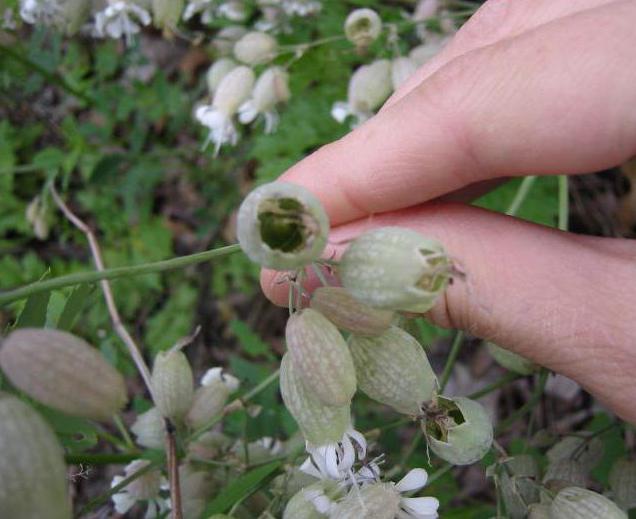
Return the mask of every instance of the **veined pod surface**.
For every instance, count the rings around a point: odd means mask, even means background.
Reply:
[[[2,344],[0,348],[0,366],[12,384],[39,402],[68,414],[98,420],[108,421],[127,403],[125,382],[121,374],[94,348],[80,338],[64,331],[49,329],[23,328],[12,332]]]
[[[0,516],[9,519],[71,519],[70,503],[67,493],[66,467],[62,449],[55,435],[48,425],[31,407],[14,396],[0,393],[0,484]]]
[[[493,440],[493,428],[490,418],[482,405],[475,401],[462,397],[455,397],[451,399],[443,397],[438,397],[437,404],[428,411],[429,416],[422,425],[430,448],[437,456],[454,465],[468,465],[476,462],[483,458],[489,451]]]
[[[587,486],[588,482],[587,472],[579,461],[567,458],[562,458],[549,463],[542,482],[553,491],[557,491],[570,486],[579,486],[583,487]]]
[[[586,437],[592,434],[589,432],[584,432],[579,436],[567,436],[562,439],[547,451],[546,455],[551,464],[563,459],[568,459],[577,461],[585,472],[589,472],[602,460],[604,452],[604,445],[602,440],[597,437]]]
[[[423,404],[432,399],[438,386],[437,379],[423,349],[416,339],[399,327],[393,326],[379,337],[361,337],[352,335],[349,339],[349,346],[355,365],[359,388],[371,398],[392,407],[402,413],[416,416],[421,414]]]
[[[395,316],[394,312],[371,307],[355,299],[344,287],[329,287],[325,286],[315,290],[312,295],[310,305],[313,309],[321,313],[338,328],[359,336],[378,336],[385,332],[391,325]]]
[[[350,406],[348,405],[338,407],[326,406],[310,394],[303,384],[301,378],[293,365],[291,356],[287,353],[282,357],[280,372],[280,384],[281,394],[285,405],[298,424],[306,440],[311,444],[317,446],[340,441],[351,425],[350,416]]]
[[[221,414],[231,392],[229,388],[221,381],[215,381],[208,385],[204,385],[198,388],[194,394],[192,405],[187,414],[186,420],[191,427],[195,429],[201,427],[217,416]]]
[[[396,227],[385,227],[366,232],[354,240],[346,250],[338,266],[338,270],[343,286],[349,290],[355,298],[372,306],[387,309],[412,312],[426,312],[433,306],[437,298],[445,289],[451,277],[452,263],[439,242],[427,238],[412,230]]]
[[[315,196],[307,190],[297,185],[281,182],[275,182],[259,186],[249,194],[240,206],[237,222],[237,234],[241,247],[251,260],[263,266],[279,270],[290,270],[305,266],[321,256],[326,244],[329,230],[329,221],[321,204]]]
[[[349,405],[356,389],[356,377],[354,364],[345,340],[335,326],[325,317],[315,310],[308,308],[295,313],[289,318],[286,328],[286,339],[288,350],[296,372],[309,392],[325,405],[334,406],[344,406]]]
[[[337,505],[329,517],[332,519],[393,519],[398,515],[400,504],[400,493],[396,490],[395,485],[388,483],[375,483],[363,487],[358,490],[355,488]]]
[[[155,359],[151,376],[152,391],[156,407],[164,417],[177,421],[183,419],[190,409],[193,401],[193,374],[189,363],[184,353],[176,349],[158,353]]]
[[[560,491],[553,500],[550,507],[550,519],[627,519],[627,514],[620,509],[617,505],[605,497],[595,492],[583,488],[575,487],[569,487]]]
[[[511,519],[526,519],[529,510],[528,505],[539,501],[538,483],[540,479],[540,473],[538,465],[534,457],[527,455],[519,455],[501,462],[500,481],[499,483],[506,510]]]
[[[624,459],[619,459],[613,465],[609,475],[609,484],[615,499],[621,507],[628,509],[636,507],[636,460]]]

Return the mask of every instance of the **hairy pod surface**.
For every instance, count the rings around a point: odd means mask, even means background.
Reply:
[[[437,298],[445,289],[451,277],[452,264],[440,243],[411,230],[397,227],[386,227],[366,232],[354,240],[346,250],[339,264],[338,270],[343,286],[349,290],[354,297],[371,306],[387,309],[412,312],[426,312],[433,306]]]
[[[550,506],[550,519],[627,519],[627,514],[620,509],[617,505],[605,497],[595,492],[583,488],[575,487],[569,487],[560,491],[556,496]]]
[[[314,195],[302,187],[282,182],[274,182],[258,187],[249,194],[240,206],[237,222],[237,234],[241,247],[251,260],[265,267],[280,270],[290,270],[305,266],[321,256],[326,244],[329,230],[329,221],[321,204]]]
[[[508,370],[521,375],[529,375],[535,372],[539,369],[539,366],[533,362],[511,351],[505,349],[491,342],[486,342],[486,346],[489,353],[498,364]]]
[[[154,401],[157,408],[163,416],[175,421],[179,421],[183,419],[190,409],[193,401],[193,374],[189,363],[184,353],[180,351],[173,351],[161,352],[157,354],[152,371],[151,380]]]
[[[423,404],[431,401],[439,384],[423,349],[416,339],[399,327],[394,326],[378,337],[366,337],[350,336],[349,346],[355,366],[359,388],[371,398],[391,407],[402,413],[416,416],[421,414]]]
[[[298,424],[306,440],[311,444],[317,446],[340,441],[350,426],[350,405],[336,407],[324,405],[306,389],[288,353],[282,357],[280,372],[280,384],[281,394],[285,405]]]
[[[0,351],[0,366],[13,385],[40,402],[68,414],[103,421],[109,421],[127,402],[125,382],[121,374],[105,360],[99,352],[82,339],[66,332],[50,329],[23,328],[13,331],[2,344]]]
[[[636,460],[624,459],[619,459],[613,465],[609,475],[609,484],[615,499],[622,508],[627,509],[636,507]]]
[[[295,370],[309,392],[324,404],[331,406],[344,406],[349,405],[356,389],[356,375],[353,360],[346,342],[336,327],[325,317],[315,310],[308,308],[291,315],[286,325],[286,340],[289,353]]]
[[[397,516],[399,511],[400,495],[393,484],[389,483],[375,483],[362,487],[359,491],[355,488],[337,505],[331,515],[331,519],[392,519]]]
[[[312,295],[310,305],[313,309],[321,313],[338,328],[359,336],[378,336],[388,330],[394,320],[395,314],[391,311],[374,308],[367,305],[356,299],[343,287],[329,287],[325,286],[315,290]]]
[[[493,429],[491,421],[484,407],[477,402],[463,397],[455,397],[451,399],[439,396],[436,409],[432,409],[423,425],[429,446],[437,456],[454,465],[468,465],[476,462],[483,458],[490,449],[493,439]]]
[[[9,519],[71,519],[70,503],[67,493],[66,466],[64,460],[63,451],[54,433],[45,421],[29,406],[15,397],[0,393],[0,480],[0,516]]]

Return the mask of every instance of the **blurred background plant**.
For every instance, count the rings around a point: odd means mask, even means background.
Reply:
[[[153,403],[116,329],[95,276],[87,281],[73,276],[95,268],[85,234],[59,209],[62,198],[96,235],[106,268],[140,266],[210,250],[236,241],[235,207],[254,186],[271,181],[298,160],[367,119],[416,68],[435,54],[482,2],[465,0],[323,0],[165,1],[11,0],[0,3],[0,325],[5,336],[23,327],[67,330],[89,342],[125,379],[129,402],[115,419],[97,423],[93,417],[72,416],[17,387],[0,373],[0,389],[30,402],[56,434],[64,449],[76,516],[105,518],[113,508],[112,495],[123,489],[125,494],[114,501],[119,512],[131,517],[146,510],[134,502],[147,500],[157,515],[167,514],[162,434],[152,436],[161,417],[149,413]],[[238,517],[279,516],[289,496],[290,467],[299,464],[297,426],[281,402],[275,380],[284,345],[286,311],[271,306],[258,290],[258,268],[241,254],[187,260],[173,268],[111,280],[115,304],[148,364],[200,327],[184,349],[196,381],[212,366],[222,366],[241,382],[240,400],[227,408],[221,426],[195,427],[197,455],[184,452],[183,431],[177,430],[177,457],[188,462],[181,465],[184,505],[190,490],[197,505],[187,518],[230,512]],[[505,465],[509,456],[531,454],[543,473],[613,496],[625,510],[636,504],[616,477],[634,453],[634,431],[605,412],[572,381],[523,365],[471,337],[458,336],[417,319],[408,322],[409,331],[424,344],[434,369],[443,375],[449,393],[480,397],[495,422],[500,449],[475,466],[453,469],[433,458],[431,468],[419,428],[363,396],[356,397],[356,427],[381,446],[397,479],[416,466],[431,471],[427,492],[440,499],[443,518],[517,517],[509,482],[516,474]],[[621,170],[570,179],[569,187],[555,177],[512,180],[475,203],[546,225],[568,224],[576,232],[612,236],[634,236],[634,166],[627,164]],[[593,438],[602,451],[574,482],[555,472],[549,449],[561,438]],[[29,283],[55,281],[62,276],[72,277],[46,290],[12,291]],[[146,482],[134,489],[113,476],[120,475]],[[214,482],[201,469],[215,466]],[[579,459],[580,449],[558,458]],[[487,479],[483,468],[496,462]],[[142,416],[151,424],[147,430],[139,423]],[[216,413],[229,401],[229,391]]]

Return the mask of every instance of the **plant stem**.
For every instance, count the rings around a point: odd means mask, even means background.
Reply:
[[[135,445],[120,415],[116,414],[113,418],[113,420],[117,428],[129,449],[134,449]]]
[[[514,412],[505,420],[501,422],[496,429],[495,433],[499,433],[507,429],[526,414],[531,411],[539,401],[543,393],[547,379],[549,374],[548,370],[543,369],[540,373],[538,381],[534,390],[527,402],[521,407]]]
[[[240,246],[236,244],[222,247],[202,252],[161,261],[125,267],[112,268],[99,271],[82,272],[58,277],[34,283],[8,291],[0,292],[0,307],[35,294],[85,283],[94,283],[100,281],[161,272],[190,266],[235,253],[240,251]]]
[[[563,231],[567,231],[569,222],[569,201],[568,182],[568,178],[565,174],[558,177],[559,183],[559,191],[558,189],[559,197],[558,228]]]
[[[473,399],[479,399],[491,393],[500,388],[505,386],[514,381],[523,377],[517,373],[509,372],[498,380],[473,393],[468,396],[468,398]]]
[[[460,351],[463,343],[464,335],[463,331],[457,331],[454,338],[448,358],[440,379],[440,393],[442,393],[445,388],[447,384]]]
[[[174,426],[168,418],[164,419],[166,434],[166,446],[165,448],[167,461],[169,480],[170,497],[171,501],[171,515],[172,519],[183,519],[179,468],[176,443],[176,431]]]
[[[529,192],[537,180],[537,176],[528,176],[523,179],[513,199],[505,213],[510,216],[515,216],[518,212],[520,208],[525,200]]]

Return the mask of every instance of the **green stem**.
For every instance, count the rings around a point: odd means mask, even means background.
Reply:
[[[110,464],[126,464],[141,457],[141,452],[127,452],[125,453],[97,453],[67,454],[65,457],[67,464],[107,465]]]
[[[563,231],[567,231],[569,222],[569,201],[568,182],[568,178],[565,174],[558,177],[559,183],[558,182],[559,190],[558,189],[559,198],[558,228]]]
[[[129,449],[134,449],[135,445],[120,415],[116,414],[113,418],[115,424],[117,428],[124,440]]]
[[[514,412],[505,420],[501,422],[496,429],[496,434],[506,430],[522,417],[529,412],[531,412],[539,401],[544,391],[549,373],[549,371],[544,369],[539,375],[539,379],[531,396],[525,404]]]
[[[450,464],[446,464],[446,465],[439,469],[430,476],[427,481],[427,485],[429,485],[433,483],[438,479],[440,478],[448,472],[454,467]]]
[[[473,393],[468,396],[468,398],[476,400],[481,398],[501,388],[518,379],[523,377],[517,373],[509,372],[498,380]]]
[[[447,361],[440,379],[440,393],[442,393],[447,384],[460,351],[463,343],[464,335],[463,331],[457,331],[455,335]]]
[[[0,292],[0,307],[35,294],[85,283],[94,283],[98,281],[155,273],[176,269],[204,262],[240,251],[240,245],[231,245],[194,254],[161,261],[132,266],[107,269],[100,271],[81,272],[32,283],[28,285],[8,291]]]
[[[526,198],[530,190],[536,182],[537,178],[536,176],[529,176],[525,177],[519,186],[514,198],[507,209],[505,214],[512,216],[516,215]]]
[[[84,101],[89,104],[93,104],[93,100],[90,96],[74,87],[65,81],[65,80],[60,74],[48,70],[20,53],[13,48],[0,44],[0,52],[4,54],[28,68],[41,75],[49,82],[57,85],[70,94]]]

